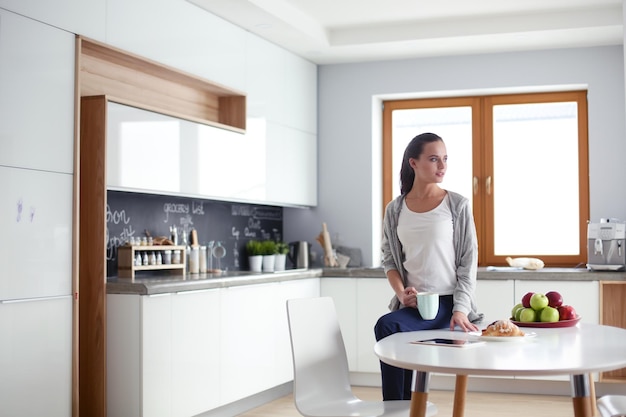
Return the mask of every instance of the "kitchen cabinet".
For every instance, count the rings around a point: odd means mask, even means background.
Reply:
[[[293,380],[290,343],[286,315],[286,299],[319,296],[319,277],[290,281],[151,295],[108,294],[107,299],[107,412],[108,416],[177,417],[193,416],[261,392]]]
[[[30,415],[69,416],[72,412],[72,380],[77,361],[73,355],[73,298],[72,294],[74,225],[72,216],[74,209],[74,35],[0,8],[0,195],[0,230],[4,231],[0,246],[0,333],[2,337],[0,350],[0,414],[14,416]],[[9,6],[19,6],[13,2]]]
[[[319,279],[296,281],[233,287],[225,288],[222,293],[220,337],[221,353],[220,357],[221,393],[221,403],[227,404],[289,381],[293,378],[292,369],[291,352],[286,314],[286,302],[288,298],[314,297],[319,295]],[[245,383],[242,383],[242,375],[245,375]]]
[[[172,345],[172,416],[193,416],[220,405],[220,335],[220,289],[178,292],[172,295],[172,331],[171,335]]]
[[[72,296],[67,296],[5,301],[0,300],[0,332],[2,339],[0,346],[0,414],[4,416],[33,416],[66,417],[71,415],[72,401],[71,383],[72,379],[71,367],[72,355],[71,343],[72,337]]]
[[[624,302],[626,299],[626,281],[600,281],[600,323],[606,325],[626,328],[626,310]],[[600,381],[605,382],[613,382],[622,383],[626,382],[626,368],[622,368],[614,371],[604,372],[600,374]]]
[[[57,0],[53,2],[45,1],[0,0],[0,8],[4,8],[20,15],[27,16],[35,21],[43,22],[52,27],[58,28],[70,33],[76,33],[98,39],[105,39],[107,7],[110,2],[102,0]],[[21,48],[27,46],[22,42]],[[45,65],[40,68],[50,68]],[[59,64],[63,61],[59,60]],[[47,87],[55,87],[51,85]]]
[[[0,152],[0,165],[69,174],[73,174],[74,124],[74,35],[55,28],[0,9],[0,92],[0,112],[2,119],[0,126],[0,137],[2,141],[2,152]]]
[[[331,296],[334,301],[349,363],[349,371],[354,372],[371,372],[376,373],[380,372],[379,360],[372,350],[375,343],[374,327],[379,317],[389,312],[388,306],[393,294],[386,278],[367,279],[363,278],[345,278],[323,277],[321,281],[320,292],[322,296]]]
[[[0,278],[0,300],[16,299],[68,295],[72,294],[72,211],[73,177],[64,173],[46,172],[38,170],[0,166],[0,193],[4,202],[0,206],[0,227],[6,237],[0,240],[0,257],[3,272]]]
[[[510,316],[510,312],[514,305],[518,303],[515,298],[514,287],[514,280],[477,280],[475,293],[477,308],[479,312],[484,314],[485,325],[492,321],[500,319],[508,319]]]

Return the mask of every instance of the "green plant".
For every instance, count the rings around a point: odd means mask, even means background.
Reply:
[[[261,241],[262,251],[262,255],[273,255],[277,253],[276,248],[276,244],[277,243],[272,240],[263,240],[265,241]]]
[[[246,253],[250,256],[254,256],[263,255],[264,253],[264,247],[262,242],[257,240],[251,240],[246,243],[245,249],[246,247]]]
[[[287,243],[283,242],[277,242],[276,245],[276,252],[279,254],[288,254],[289,252],[289,247]]]

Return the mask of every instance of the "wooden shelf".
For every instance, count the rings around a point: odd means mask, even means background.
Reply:
[[[173,68],[84,37],[77,36],[77,62],[79,74],[80,97],[106,95],[113,101],[176,117],[243,133],[246,127],[246,96],[242,93]]]
[[[129,278],[134,279],[137,271],[147,271],[170,270],[176,271],[184,275],[186,271],[185,259],[186,255],[186,250],[185,246],[174,246],[170,245],[160,246],[146,246],[128,245],[118,247],[118,276],[121,278]],[[138,252],[162,252],[167,250],[176,251],[180,251],[180,263],[144,265],[135,265],[135,257]],[[172,262],[175,260],[172,256]]]
[[[624,302],[626,299],[626,281],[600,281],[600,323],[605,325],[626,328],[626,308]],[[605,382],[626,383],[626,368],[622,368],[617,370],[600,373],[600,381]]]

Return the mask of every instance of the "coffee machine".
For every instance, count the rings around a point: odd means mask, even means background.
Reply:
[[[626,269],[626,223],[615,219],[601,219],[601,223],[588,223],[588,237],[587,244],[588,260],[587,267],[591,270],[620,271]]]

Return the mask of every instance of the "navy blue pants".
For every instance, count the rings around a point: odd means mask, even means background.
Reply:
[[[378,341],[389,335],[400,332],[449,328],[450,321],[452,316],[453,299],[453,295],[445,295],[439,297],[439,310],[435,319],[431,320],[424,320],[417,309],[408,307],[397,310],[386,314],[379,318],[374,328],[376,340]],[[383,400],[409,400],[411,396],[412,371],[399,368],[381,362],[382,388]]]

